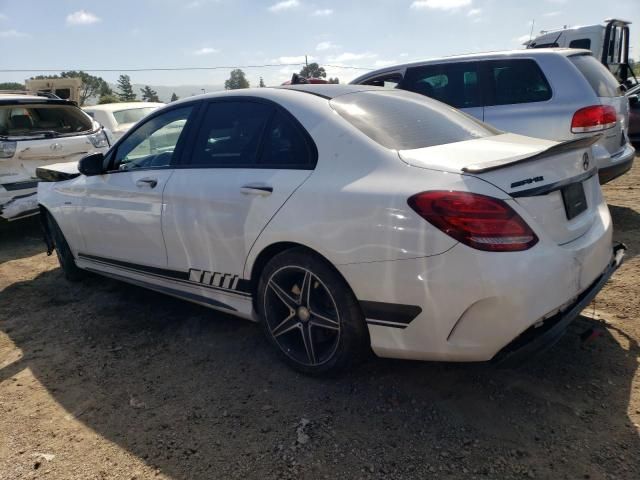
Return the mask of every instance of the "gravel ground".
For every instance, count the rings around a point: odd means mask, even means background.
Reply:
[[[628,260],[556,347],[517,370],[501,370],[488,365],[425,363],[374,359],[337,378],[315,379],[296,374],[278,361],[256,325],[135,287],[97,277],[78,285],[64,281],[55,258],[44,255],[36,220],[0,229],[0,479],[101,479],[216,479],[326,478],[365,479],[459,478],[640,479],[640,377],[638,373],[640,318],[640,164],[632,172],[604,188],[616,229],[615,237],[629,245]],[[596,333],[585,343],[579,335],[591,328]]]

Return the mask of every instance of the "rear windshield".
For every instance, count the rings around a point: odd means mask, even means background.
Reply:
[[[56,134],[73,134],[92,130],[93,126],[90,118],[78,108],[70,105],[11,105],[9,106],[0,106],[0,135],[9,136],[25,136],[51,133]]]
[[[463,141],[495,135],[500,132],[449,106],[423,96],[399,90],[359,92],[340,96],[333,99],[330,104],[340,115],[373,140],[386,148],[398,150],[409,150]]]
[[[155,110],[158,107],[141,107],[143,108],[128,109],[126,110],[114,111],[113,114],[117,124],[136,123],[148,114]]]
[[[578,55],[574,56],[570,56],[569,59],[585,77],[598,97],[613,97],[622,95],[622,91],[620,85],[616,79],[607,68],[590,55]]]

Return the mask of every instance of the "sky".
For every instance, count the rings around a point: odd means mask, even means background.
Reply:
[[[101,2],[77,0],[0,0],[0,69],[74,70],[172,67],[241,67],[254,65],[303,63],[305,57],[326,66],[327,74],[345,83],[370,69],[398,63],[463,53],[521,48],[535,22],[533,31],[599,23],[609,16],[631,20],[631,56],[640,59],[640,0],[538,0],[534,1],[518,0],[110,0]],[[114,83],[120,73],[128,73],[133,83],[156,85],[222,85],[229,74],[230,68],[215,70],[135,72],[90,72]],[[252,86],[257,86],[261,75],[267,85],[277,85],[288,79],[301,66],[243,67]],[[45,71],[33,72],[0,72],[0,81],[20,81]]]

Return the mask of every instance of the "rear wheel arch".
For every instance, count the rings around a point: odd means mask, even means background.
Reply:
[[[329,266],[345,283],[348,286],[355,297],[355,293],[340,271],[336,268],[332,262],[319,252],[302,244],[294,242],[277,242],[266,247],[257,255],[251,267],[250,281],[252,298],[253,298],[254,308],[256,307],[257,291],[260,278],[265,267],[272,258],[279,254],[289,250],[300,250],[321,260]]]

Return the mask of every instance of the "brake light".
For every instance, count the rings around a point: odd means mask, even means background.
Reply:
[[[603,130],[614,127],[617,121],[617,117],[615,109],[610,106],[597,105],[583,108],[575,112],[572,119],[571,130],[574,133],[578,133],[593,132]]]
[[[480,250],[498,252],[527,250],[538,242],[537,236],[519,215],[507,204],[502,200],[483,195],[466,192],[446,191],[429,191],[416,194],[409,198],[408,203],[411,208],[427,221],[448,235],[470,247]]]

